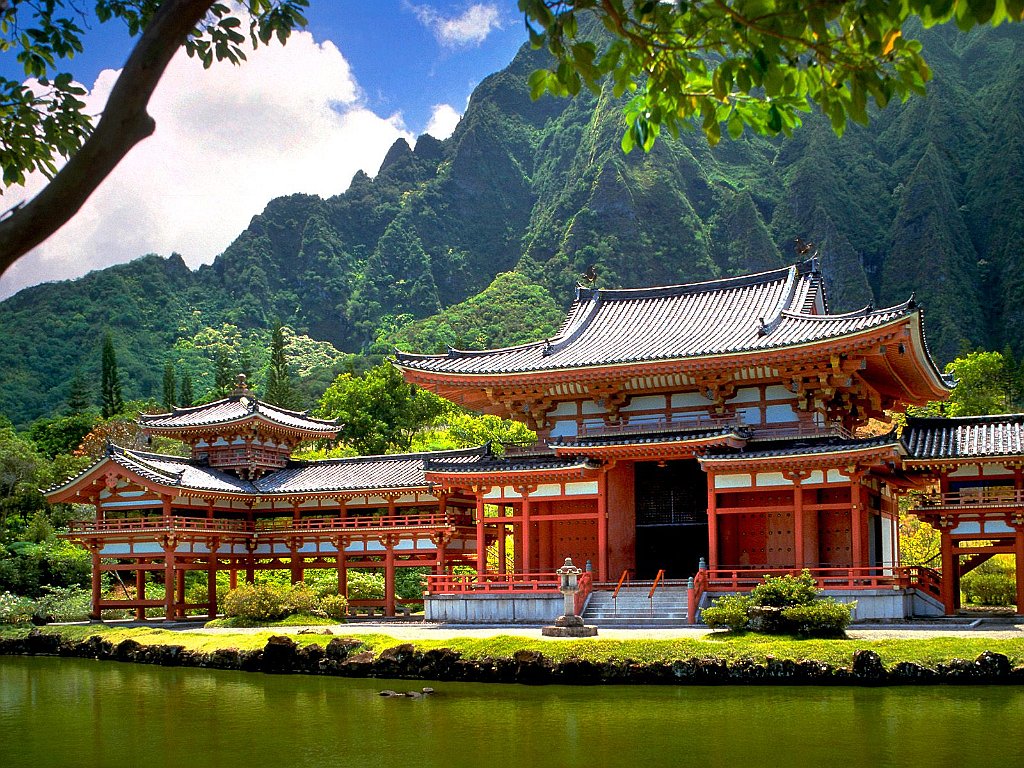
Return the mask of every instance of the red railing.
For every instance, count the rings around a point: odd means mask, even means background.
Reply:
[[[137,518],[90,520],[74,520],[69,523],[70,533],[171,530],[206,531],[250,533],[252,530],[247,521],[189,517],[151,517],[149,518]]]
[[[986,506],[999,507],[1024,505],[1024,489],[1017,489],[1005,487],[989,487],[987,488],[965,489],[952,492],[923,495],[919,497],[919,507],[924,510],[965,507],[982,507]]]
[[[482,593],[502,592],[507,593],[559,593],[560,580],[557,573],[536,573],[494,574],[488,573],[478,577],[474,574],[454,574],[428,575],[426,593],[433,595],[439,594]]]
[[[905,587],[913,587],[924,591],[941,600],[941,574],[934,569],[923,566],[905,566],[898,570],[904,571],[906,582]]]
[[[443,512],[429,514],[397,515],[358,515],[349,517],[311,518],[295,520],[291,519],[277,519],[256,521],[255,532],[272,531],[353,530],[395,528],[406,528],[445,527],[471,524],[471,518],[467,515],[447,515]]]
[[[657,573],[648,595],[648,599],[652,601],[656,590],[661,582],[664,580],[665,574],[665,570],[661,568]]]
[[[938,585],[939,575],[930,569],[915,567],[874,566],[870,567],[834,567],[808,568],[819,589],[874,589],[900,587],[905,588],[921,586],[930,589],[933,584]],[[763,582],[765,576],[799,575],[804,569],[767,569],[748,568],[744,569],[720,569],[708,570],[706,591],[720,591],[743,592],[748,591]]]
[[[585,607],[587,599],[593,590],[593,582],[592,573],[585,571],[579,578],[576,591],[574,597],[574,611],[575,615],[581,615]]]
[[[701,415],[696,418],[680,419],[669,421],[654,421],[627,423],[622,423],[615,425],[589,426],[585,424],[581,425],[580,436],[596,436],[626,434],[640,434],[648,432],[668,432],[723,428],[729,426],[739,426],[742,422],[736,417],[714,417]]]

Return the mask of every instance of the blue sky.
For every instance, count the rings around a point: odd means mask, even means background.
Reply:
[[[70,278],[151,252],[165,256],[178,251],[192,267],[211,262],[273,197],[298,192],[329,196],[344,191],[356,169],[374,175],[387,149],[399,137],[411,141],[427,130],[442,139],[450,134],[473,88],[487,75],[506,66],[527,36],[515,0],[311,0],[306,32],[294,35],[287,47],[257,50],[241,68],[222,63],[206,71],[182,55],[171,64],[149,106],[158,131],[132,152],[74,220],[0,278],[0,298],[40,281]],[[89,90],[88,108],[98,114],[132,44],[120,24],[92,25],[86,37],[86,52],[69,62],[68,70]],[[36,177],[23,188],[6,189],[0,203],[3,209],[38,192],[45,181]],[[0,73],[16,77],[11,61],[0,61]]]

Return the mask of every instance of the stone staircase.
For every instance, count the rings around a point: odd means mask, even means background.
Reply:
[[[583,613],[585,624],[600,627],[679,627],[688,625],[687,590],[685,586],[659,586],[652,599],[648,598],[651,584],[633,584],[620,590],[617,599],[613,600],[613,591],[594,590]]]

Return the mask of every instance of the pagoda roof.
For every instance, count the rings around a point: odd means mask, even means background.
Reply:
[[[839,455],[890,447],[897,450],[901,445],[894,430],[882,435],[866,438],[853,438],[836,435],[825,435],[818,437],[797,437],[785,439],[751,439],[741,450],[726,450],[712,449],[704,456],[700,457],[701,464],[720,462],[755,461],[773,458]]]
[[[616,290],[577,288],[576,297],[559,332],[552,338],[507,348],[481,351],[452,350],[439,356],[396,352],[396,363],[407,370],[442,375],[470,376],[553,371],[630,363],[673,360],[760,352],[794,347],[855,334],[888,324],[919,312],[913,300],[883,309],[866,308],[843,314],[823,314],[827,308],[823,279],[814,261],[751,275],[676,286]]]
[[[207,431],[211,432],[218,428],[258,419],[269,424],[285,430],[323,436],[332,436],[338,432],[337,422],[309,417],[307,412],[292,411],[261,401],[249,391],[236,391],[231,396],[206,404],[185,408],[177,408],[168,413],[139,415],[139,424],[146,431],[166,433]]]
[[[1024,455],[1024,414],[1006,414],[989,416],[919,418],[909,416],[900,439],[907,450],[908,461],[978,459]]]
[[[596,468],[600,466],[600,462],[586,457],[557,455],[553,451],[540,449],[526,453],[507,453],[503,455],[494,455],[486,445],[485,450],[472,460],[455,463],[444,460],[427,460],[424,466],[426,472],[448,474],[453,473],[476,474],[545,472],[581,468]]]
[[[547,444],[557,450],[570,449],[599,448],[614,446],[702,442],[731,439],[737,441],[744,441],[750,436],[747,428],[734,425],[713,428],[696,426],[688,429],[676,429],[668,428],[663,424],[651,424],[649,428],[618,431],[610,430],[591,435],[548,437]]]

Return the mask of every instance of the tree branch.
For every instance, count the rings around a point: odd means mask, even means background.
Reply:
[[[0,222],[0,276],[20,257],[38,245],[70,220],[128,152],[138,143],[155,131],[155,122],[145,109],[163,73],[190,33],[204,17],[216,0],[164,0],[135,45],[109,97],[101,118],[89,138],[45,188],[34,198]]]

